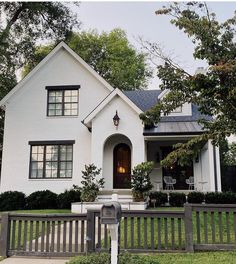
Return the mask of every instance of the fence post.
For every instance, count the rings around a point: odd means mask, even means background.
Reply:
[[[186,251],[189,252],[194,252],[193,241],[193,230],[192,213],[192,206],[188,204],[185,204],[184,209],[184,213],[185,213],[184,217],[185,227],[185,237]]]
[[[86,239],[87,243],[87,252],[95,252],[95,212],[91,210],[87,210],[87,235]]]
[[[8,255],[9,236],[9,228],[9,214],[7,213],[3,213],[1,217],[1,227],[0,244],[0,256],[5,257],[9,256]]]

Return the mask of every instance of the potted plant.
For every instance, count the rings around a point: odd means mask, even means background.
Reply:
[[[85,165],[85,169],[86,170],[82,171],[82,176],[83,180],[81,181],[82,187],[78,188],[81,192],[81,201],[86,202],[94,202],[96,199],[99,193],[100,189],[102,189],[104,186],[104,182],[105,184],[104,178],[100,178],[98,181],[96,178],[99,174],[100,176],[101,168],[97,168],[94,164],[88,164],[90,165]]]
[[[147,196],[149,192],[153,187],[149,176],[153,169],[154,165],[154,163],[152,162],[142,162],[142,163],[135,166],[132,171],[131,184],[132,193],[135,201],[144,201],[145,197]]]

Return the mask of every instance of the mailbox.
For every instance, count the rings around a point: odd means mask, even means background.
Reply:
[[[105,204],[104,204],[101,209],[101,224],[117,224],[120,222],[121,216],[121,206],[119,202],[109,202]]]

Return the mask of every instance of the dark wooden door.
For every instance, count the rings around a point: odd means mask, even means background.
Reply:
[[[114,149],[113,156],[113,188],[116,189],[130,189],[131,187],[131,152],[130,147],[126,144],[121,143],[117,145]]]

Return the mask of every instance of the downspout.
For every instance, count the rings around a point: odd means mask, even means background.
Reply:
[[[217,175],[217,171],[216,156],[216,148],[213,144],[213,153],[214,167],[214,172],[215,186],[215,191],[218,191],[218,186]]]

